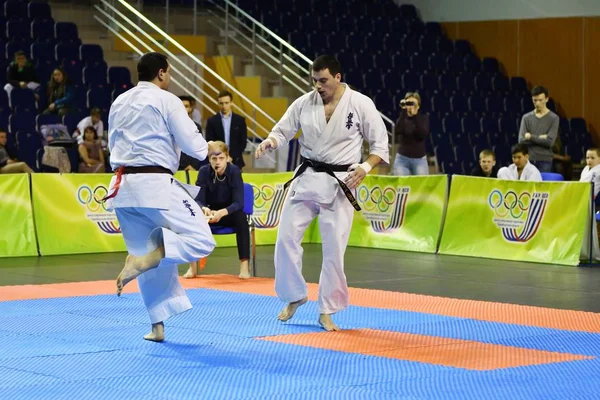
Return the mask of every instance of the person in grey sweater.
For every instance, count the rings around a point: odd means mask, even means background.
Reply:
[[[547,108],[548,96],[548,90],[541,86],[536,86],[531,92],[534,105],[534,110],[522,116],[519,134],[519,143],[526,145],[529,151],[530,162],[536,166],[540,172],[551,172],[552,168],[553,154],[553,146],[558,134],[559,124],[559,116]]]

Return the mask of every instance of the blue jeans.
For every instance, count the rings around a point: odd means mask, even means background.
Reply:
[[[392,167],[392,171],[393,175],[399,176],[422,175],[429,175],[429,169],[427,160],[427,156],[420,158],[411,158],[398,154],[396,154],[395,160]]]
[[[532,164],[537,167],[540,172],[540,173],[545,172],[552,172],[552,161],[532,161]]]

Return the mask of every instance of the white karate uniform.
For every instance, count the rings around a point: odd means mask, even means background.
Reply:
[[[600,191],[600,164],[590,169],[587,165],[583,170],[580,177],[580,182],[594,182],[594,200]],[[591,226],[592,230],[592,258],[596,260],[600,259],[600,246],[598,242],[597,226],[594,214],[594,222]],[[589,241],[590,235],[590,224],[586,222],[586,227],[582,249],[581,256],[583,260],[589,259],[589,251],[590,245]]]
[[[77,138],[77,144],[82,144],[84,140],[84,132],[87,127],[92,126],[96,130],[99,140],[101,140],[104,134],[104,128],[102,120],[100,120],[95,124],[93,124],[91,116],[87,116],[80,121],[77,126],[78,132],[77,131],[73,133],[73,137]]]
[[[349,297],[344,268],[344,256],[353,220],[354,208],[335,179],[324,172],[316,172],[310,167],[292,182],[281,215],[275,251],[275,289],[280,299],[287,303],[297,301],[307,296],[307,286],[302,274],[302,251],[301,243],[305,230],[315,217],[319,215],[319,226],[322,238],[323,258],[318,301],[320,313],[329,314],[342,310],[349,305]],[[370,154],[379,156],[386,165],[389,161],[388,137],[385,126],[372,100],[345,85],[345,91],[327,124],[322,99],[316,90],[302,96],[293,103],[268,136],[277,141],[278,147],[285,146],[301,128],[302,134],[299,139],[301,156],[311,160],[334,165],[349,165],[360,162],[363,140],[367,140],[370,146]],[[349,172],[335,172],[336,177],[343,181]]]
[[[162,174],[143,173],[139,174],[124,174],[117,195],[107,201],[107,208],[115,210],[129,254],[140,256],[154,250],[162,243],[165,248],[165,257],[156,268],[146,272],[137,278],[138,284],[152,324],[160,322],[191,308],[191,304],[178,279],[178,264],[194,261],[209,255],[215,247],[215,242],[205,217],[194,199],[198,192],[198,187],[181,184],[168,173]],[[181,150],[200,160],[206,159],[208,147],[206,142],[187,113],[178,97],[149,82],[139,82],[136,87],[119,96],[112,105],[109,116],[109,141],[111,167],[115,170],[122,166],[160,166],[173,172],[177,171]],[[113,193],[116,176],[110,182],[109,193]]]
[[[498,179],[509,180],[517,180],[526,181],[541,182],[542,178],[540,173],[538,169],[533,164],[528,161],[521,174],[519,179],[517,167],[514,163],[507,167],[503,167],[499,169],[498,174]]]

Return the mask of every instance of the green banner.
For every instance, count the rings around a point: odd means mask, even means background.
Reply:
[[[511,181],[461,176],[454,175],[452,181],[447,211],[439,253],[457,255],[569,265],[578,265],[585,227],[588,222],[591,187],[589,183],[571,182],[537,182]]]
[[[115,213],[107,211],[101,200],[107,193],[107,188],[111,178],[112,174],[31,174],[34,211],[40,251],[41,255],[73,254],[84,253],[125,251],[126,249]]]
[[[404,177],[367,175],[356,191],[356,198],[362,210],[355,213],[348,245],[351,246],[435,253],[441,229],[447,193],[447,177],[443,175]],[[313,237],[313,242],[320,243],[321,237],[317,228]]]
[[[33,214],[30,195],[29,178],[29,174],[7,174],[5,175],[0,175],[0,219],[2,222],[2,232],[0,236],[0,257],[27,256],[38,256]]]

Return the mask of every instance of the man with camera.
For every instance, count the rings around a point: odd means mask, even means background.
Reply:
[[[409,92],[405,95],[404,99],[400,101],[401,112],[400,116],[396,122],[394,132],[398,146],[397,154],[392,168],[393,174],[398,176],[421,175],[428,175],[429,170],[427,161],[425,141],[429,134],[429,120],[427,115],[419,114],[419,110],[421,103],[421,99],[418,93]]]

